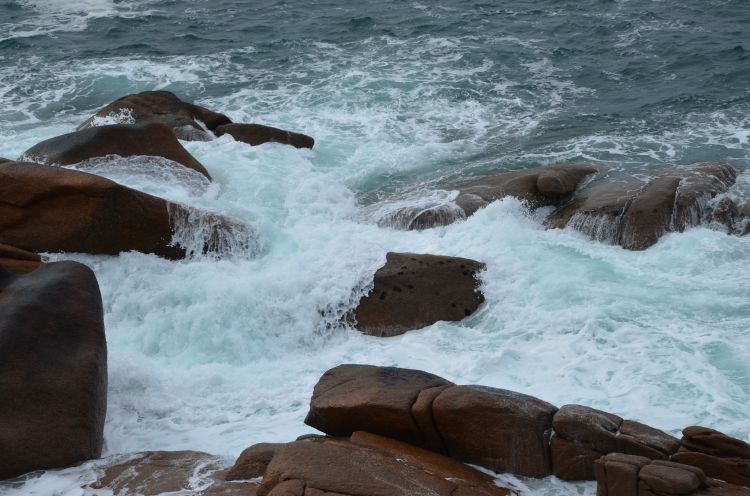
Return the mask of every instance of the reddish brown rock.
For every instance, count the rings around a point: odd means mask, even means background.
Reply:
[[[101,297],[95,276],[89,268],[76,262],[48,263],[27,275],[13,276],[0,267],[0,399],[0,454],[0,480],[36,470],[71,466],[85,460],[100,457],[102,447],[107,389],[107,357]]]
[[[268,465],[272,459],[286,444],[284,443],[259,443],[248,448],[243,451],[235,463],[227,473],[226,478],[227,481],[240,480],[247,480],[262,477],[265,472]]]
[[[705,481],[705,476],[702,472],[696,471],[694,467],[677,464],[657,463],[652,463],[640,469],[638,474],[639,484],[638,496],[679,495],[688,495],[692,494],[701,487],[703,481]]]
[[[680,450],[671,457],[674,461],[698,467],[711,477],[731,483],[750,487],[750,444],[739,439],[733,438],[713,429],[697,426],[692,426],[684,429]]]
[[[733,438],[713,429],[699,426],[691,426],[683,429],[683,437],[680,443],[684,449],[721,457],[734,457],[750,459],[750,444],[739,439]]]
[[[638,496],[638,474],[641,468],[649,464],[651,460],[645,457],[613,453],[604,456],[595,462],[595,469],[597,484],[597,496]]]
[[[551,461],[554,475],[562,480],[571,481],[595,480],[595,471],[594,464],[603,454],[593,449],[589,443],[570,441],[556,436],[552,438],[550,445]]]
[[[110,125],[91,128],[59,136],[42,142],[27,150],[23,155],[24,159],[48,165],[65,165],[74,164],[94,158],[114,155],[123,157],[138,156],[158,156],[181,164],[211,179],[210,175],[203,165],[182,146],[168,126],[160,123],[148,123],[135,125]]]
[[[282,494],[298,496],[332,493],[341,495],[362,496],[442,496],[480,496],[507,495],[509,490],[495,486],[493,479],[462,464],[444,457],[407,444],[363,433],[352,436],[352,441],[335,439],[297,441],[288,445],[275,456],[269,465],[258,492],[259,496]]]
[[[659,430],[641,423],[630,420],[624,420],[620,427],[617,446],[617,451],[623,453],[647,456],[655,460],[668,458],[672,454],[676,452],[680,445],[680,443],[678,439]]]
[[[433,402],[432,409],[435,424],[451,457],[465,462],[482,466],[499,473],[507,472],[530,477],[545,477],[552,473],[549,449],[549,440],[552,428],[552,418],[557,409],[552,405],[536,398],[511,391],[479,386],[455,386],[442,391]]]
[[[750,460],[746,458],[732,457],[720,457],[697,452],[687,451],[680,451],[672,456],[672,460],[679,463],[698,467],[704,471],[708,476],[734,484],[750,487]]]
[[[37,269],[42,265],[42,259],[38,254],[17,248],[6,244],[0,243],[0,265],[12,273],[19,274],[24,274]]]
[[[231,135],[235,140],[244,142],[253,146],[271,142],[291,145],[297,148],[313,148],[315,142],[313,138],[304,134],[296,133],[273,127],[256,124],[244,124],[233,123],[220,126],[216,128],[215,133],[219,137],[225,134]]]
[[[173,219],[188,223],[201,212],[123,186],[102,177],[62,168],[26,163],[12,162],[0,165],[0,242],[33,252],[78,252],[115,255],[121,252],[135,250],[172,259],[185,257],[185,251],[182,247],[173,245]],[[221,222],[215,219],[205,241],[207,250],[216,247],[216,240],[241,230],[245,227],[221,217]]]
[[[373,289],[359,303],[354,312],[357,329],[371,335],[384,337],[402,334],[407,331],[424,327],[439,321],[459,321],[475,312],[484,300],[476,276],[485,266],[480,262],[461,258],[404,253],[388,253],[385,265],[375,273]]]
[[[184,102],[171,92],[165,91],[148,91],[125,96],[109,104],[81,125],[78,130],[86,129],[92,127],[97,119],[112,117],[118,118],[124,117],[131,123],[161,123],[169,126],[180,139],[205,141],[212,138],[197,121],[202,122],[208,130],[214,131],[219,126],[231,123],[230,119],[226,116],[196,105]]]
[[[417,445],[428,447],[440,446],[440,440],[434,438],[435,430],[431,425],[422,430],[412,415],[412,410],[422,391],[453,384],[437,376],[421,371],[388,367],[378,367],[366,365],[342,365],[325,372],[314,389],[309,410],[305,423],[330,435],[344,437],[360,430],[378,434]]]
[[[735,181],[737,172],[731,165],[720,162],[706,162],[687,167],[676,168],[658,172],[648,178],[608,176],[602,177],[576,194],[574,199],[553,213],[547,220],[548,227],[570,227],[582,232],[596,240],[614,243],[631,250],[643,250],[656,243],[661,236],[668,232],[681,232],[688,228],[711,220],[710,199],[727,190]]]
[[[112,463],[104,468],[101,478],[88,489],[108,489],[115,496],[128,496],[132,495],[155,496],[166,494],[173,494],[201,496],[254,496],[259,483],[254,481],[228,482],[224,480],[227,462],[223,458],[196,451],[177,451],[173,452],[155,451],[115,457]]]

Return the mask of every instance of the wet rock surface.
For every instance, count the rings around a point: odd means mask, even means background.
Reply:
[[[49,165],[65,165],[76,164],[94,158],[112,156],[128,157],[135,156],[153,156],[162,157],[192,169],[210,179],[210,175],[204,166],[181,145],[169,127],[164,124],[154,122],[134,125],[123,124],[94,127],[52,138],[36,145],[22,154],[22,159]]]
[[[42,259],[38,254],[17,248],[6,244],[0,243],[0,266],[12,273],[19,274],[24,274],[32,271],[38,268],[43,264]]]
[[[89,268],[76,262],[58,262],[46,264],[26,275],[14,276],[0,266],[0,399],[0,454],[0,479],[17,476],[35,470],[66,467],[101,455],[107,392],[107,357],[101,296],[95,276]]]
[[[254,124],[248,124],[233,123],[220,126],[215,129],[215,134],[220,137],[225,134],[231,135],[236,140],[255,146],[267,143],[277,143],[290,145],[299,148],[313,148],[315,140],[312,137],[299,133],[292,132],[269,126]]]
[[[459,321],[474,313],[484,300],[476,275],[485,268],[483,263],[462,258],[406,253],[388,253],[385,265],[375,273],[373,289],[359,303],[353,314],[357,329],[371,335],[384,337],[396,335],[433,324],[438,321]]]

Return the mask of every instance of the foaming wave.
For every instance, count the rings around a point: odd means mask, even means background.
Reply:
[[[181,204],[169,203],[168,208],[171,224],[173,231],[172,245],[181,247],[185,250],[188,257],[195,257],[201,255],[220,258],[236,256],[253,256],[257,253],[259,248],[256,231],[249,225],[228,218],[222,215]]]

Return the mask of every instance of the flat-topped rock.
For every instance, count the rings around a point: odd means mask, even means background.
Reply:
[[[201,215],[200,211],[131,189],[99,176],[62,168],[28,163],[11,162],[0,165],[0,238],[0,242],[33,252],[76,252],[114,255],[131,250],[154,254],[171,259],[183,258],[188,247],[175,242],[176,226],[184,230],[195,224],[197,235],[207,251],[220,251],[224,239],[242,238],[253,233],[249,227],[214,214]]]
[[[128,124],[109,125],[89,128],[49,139],[38,144],[26,151],[22,156],[24,160],[50,165],[67,165],[74,164],[98,157],[117,156],[123,157],[138,156],[157,156],[173,161],[198,172],[209,179],[212,179],[206,168],[181,145],[169,127],[162,123],[152,122],[132,125]]]
[[[299,148],[313,148],[315,141],[312,137],[299,133],[292,132],[277,128],[258,124],[248,124],[233,123],[221,125],[215,129],[215,134],[220,137],[225,134],[232,136],[236,140],[255,146],[267,143],[277,143],[290,145]]]
[[[205,141],[214,138],[206,130],[213,131],[219,126],[232,122],[227,116],[212,111],[206,108],[185,102],[169,91],[146,91],[125,96],[107,105],[78,127],[78,130],[88,129],[103,121],[110,121],[130,123],[161,123],[170,127],[179,139]]]
[[[477,273],[484,269],[484,264],[470,259],[409,253],[388,253],[385,265],[374,274],[373,289],[360,301],[353,313],[357,329],[368,334],[381,337],[392,336],[427,326],[439,321],[459,321],[473,314],[484,301],[484,297],[480,291]]]
[[[0,480],[37,470],[66,467],[101,456],[107,392],[107,356],[101,296],[95,276],[89,268],[76,262],[47,263],[27,275],[13,276],[0,266],[0,399]]]

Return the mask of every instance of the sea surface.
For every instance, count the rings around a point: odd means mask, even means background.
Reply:
[[[345,362],[420,368],[459,383],[483,384],[531,394],[558,405],[580,402],[678,434],[686,425],[705,424],[750,442],[750,240],[703,227],[665,236],[647,251],[635,252],[595,242],[571,230],[548,230],[515,199],[502,200],[455,225],[409,233],[378,224],[395,207],[450,195],[451,184],[485,173],[563,162],[588,162],[636,174],[707,160],[727,160],[741,171],[732,196],[750,199],[750,3],[746,0],[510,0],[506,1],[218,0],[0,0],[0,156],[13,159],[38,142],[70,131],[108,102],[132,92],[163,89],[230,116],[235,122],[255,122],[309,134],[317,140],[313,151],[273,144],[251,147],[225,136],[214,141],[182,143],[212,172],[214,183],[165,163],[150,166],[136,159],[86,169],[143,191],[227,215],[254,226],[257,241],[248,248],[230,247],[225,258],[196,255],[178,263],[135,252],[111,256],[50,254],[50,259],[77,259],[94,268],[102,289],[109,354],[109,390],[105,456],[143,450],[201,450],[230,457],[259,441],[288,441],[312,430],[303,424],[313,386],[326,369]],[[370,338],[340,324],[340,316],[355,306],[390,250],[477,258],[488,265],[480,276],[487,303],[464,322],[436,324],[392,339]],[[93,476],[94,464],[33,475],[23,486],[0,486],[0,494],[87,495],[80,487]],[[525,494],[594,495],[594,484],[566,484],[551,478],[542,481],[512,480]],[[182,229],[184,240],[197,233]]]

